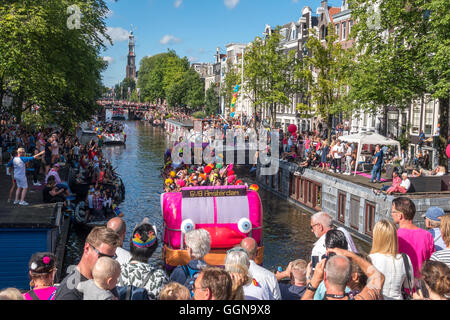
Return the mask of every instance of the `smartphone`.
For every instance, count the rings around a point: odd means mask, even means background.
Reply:
[[[312,270],[315,270],[315,267],[319,260],[319,257],[317,256],[312,256]]]

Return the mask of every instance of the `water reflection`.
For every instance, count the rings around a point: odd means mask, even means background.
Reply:
[[[134,226],[147,216],[156,227],[158,231],[158,238],[162,239],[163,227],[163,221],[160,206],[160,196],[162,192],[162,183],[160,171],[163,165],[163,157],[167,144],[166,138],[161,128],[156,128],[144,122],[126,122],[129,129],[126,146],[105,146],[102,153],[110,160],[125,184],[126,190],[125,200],[120,206],[124,214],[124,219],[127,224],[127,234],[125,240],[130,238]],[[279,198],[260,188],[259,193],[262,201],[264,214],[263,239],[265,248],[264,253],[264,267],[274,271],[279,266],[286,267],[289,261],[300,258],[308,261],[316,238],[310,230],[310,215]],[[80,259],[85,238],[72,230],[69,239],[66,251],[65,267],[70,264],[76,264]],[[161,256],[162,241],[153,256],[154,261],[162,265]],[[359,251],[368,252],[369,246],[365,243],[354,239]],[[251,182],[252,177],[244,175],[244,180]],[[129,250],[129,244],[126,240],[124,247]]]

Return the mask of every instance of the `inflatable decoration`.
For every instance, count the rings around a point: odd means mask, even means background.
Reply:
[[[226,251],[235,246],[240,244],[241,240],[250,236],[256,240],[258,247],[256,262],[261,264],[263,259],[262,233],[263,213],[260,197],[257,192],[250,190],[245,186],[238,186],[230,185],[228,186],[187,187],[178,192],[165,193],[161,195],[161,206],[164,224],[164,235],[163,258],[167,269],[171,270],[178,265],[183,265],[189,262],[189,256],[187,252],[184,235],[191,230],[201,228],[207,230],[211,237],[211,252],[203,258],[207,264],[215,266],[224,266]]]
[[[450,143],[448,146],[447,144],[446,153],[447,157],[450,158]]]
[[[255,184],[253,184],[248,188],[251,190],[253,190],[257,192],[259,190],[259,186]]]

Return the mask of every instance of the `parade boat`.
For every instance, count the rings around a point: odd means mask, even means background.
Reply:
[[[191,230],[201,228],[207,230],[211,237],[211,249],[204,259],[207,264],[215,266],[224,266],[226,251],[239,244],[245,238],[250,236],[255,239],[258,245],[256,263],[262,264],[264,249],[262,242],[262,235],[263,213],[261,201],[258,193],[243,186],[218,186],[216,187],[190,187],[182,188],[180,192],[166,192],[161,195],[161,206],[164,224],[164,243],[162,252],[166,270],[170,271],[177,266],[187,264],[190,260],[184,240],[185,233]]]
[[[104,132],[100,135],[104,144],[125,144],[126,140],[126,136],[123,132],[117,133],[110,133]]]

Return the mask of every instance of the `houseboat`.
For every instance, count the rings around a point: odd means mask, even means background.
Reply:
[[[373,184],[369,183],[370,176],[364,175],[347,176],[313,168],[301,168],[296,163],[280,160],[278,173],[271,175],[261,175],[261,165],[258,165],[256,176],[258,184],[265,189],[312,214],[320,211],[324,211],[332,215],[336,224],[345,228],[357,237],[365,241],[371,242],[373,230],[375,223],[384,218],[391,219],[392,200],[401,195],[408,197],[415,203],[416,211],[414,223],[424,229],[425,225],[423,215],[430,206],[437,206],[448,212],[450,211],[450,175],[410,178],[414,192],[403,194],[386,195],[382,194],[378,195],[373,192],[374,188],[380,189],[381,184]],[[390,180],[386,180],[385,184],[390,184]]]

